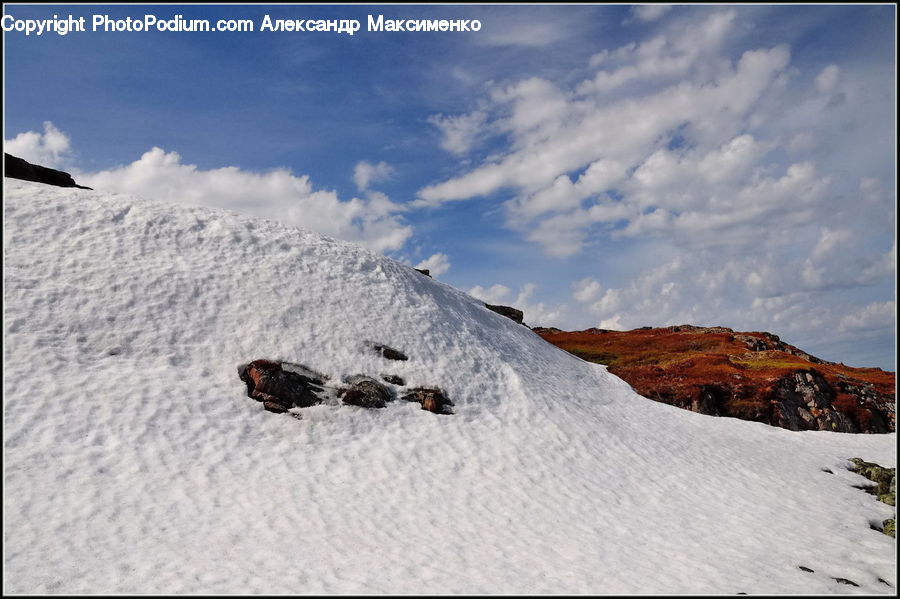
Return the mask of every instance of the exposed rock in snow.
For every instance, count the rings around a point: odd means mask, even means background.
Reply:
[[[522,311],[508,306],[484,304],[487,308],[510,319],[519,324],[524,324],[523,320],[524,316]]]
[[[391,392],[382,384],[370,377],[363,375],[357,375],[347,378],[346,382],[351,386],[341,391],[340,396],[345,404],[368,408],[384,408],[388,402],[393,399]]]
[[[376,352],[386,359],[398,361],[405,361],[409,359],[407,355],[397,350],[387,346],[378,344],[374,344],[373,347]]]
[[[402,399],[409,402],[416,402],[422,405],[422,409],[430,411],[437,414],[453,414],[452,409],[453,403],[445,396],[441,390],[434,388],[428,388],[423,387],[412,389],[404,395]]]
[[[308,407],[321,402],[323,380],[301,374],[284,363],[258,359],[239,369],[239,377],[246,383],[249,397],[265,403],[282,406],[283,411],[295,407]],[[295,364],[296,370],[305,371],[304,367]],[[272,406],[266,405],[266,409],[273,412]]]
[[[79,185],[77,185],[72,177],[69,173],[46,167],[32,164],[21,158],[4,153],[4,176],[19,179],[63,187],[71,187],[88,190],[92,188]]]

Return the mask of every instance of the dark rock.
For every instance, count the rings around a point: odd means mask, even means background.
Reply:
[[[401,398],[406,401],[421,403],[423,409],[430,411],[437,414],[453,414],[452,410],[453,402],[448,399],[439,389],[433,388],[423,388],[419,387],[411,390]]]
[[[267,411],[275,413],[283,413],[288,410],[281,404],[269,401],[263,401],[263,408]]]
[[[415,270],[428,277],[431,278],[430,271],[429,269],[422,269],[416,268]]]
[[[385,359],[400,361],[407,361],[409,358],[401,352],[397,350],[384,345],[375,344],[373,346],[374,350],[382,355]]]
[[[323,390],[321,386],[325,382],[319,378],[297,373],[295,369],[307,373],[313,372],[300,365],[260,359],[253,361],[239,369],[239,377],[247,384],[248,395],[258,401],[281,405],[285,410],[294,407],[307,407],[321,402],[319,395]]]
[[[365,408],[382,408],[386,407],[386,402],[391,401],[393,398],[389,390],[383,385],[374,379],[363,375],[356,375],[347,379],[351,386],[341,391],[342,403]]]
[[[799,569],[803,571],[811,573],[815,571],[814,570],[810,568],[803,566],[798,566]]]
[[[395,375],[387,374],[382,374],[381,377],[383,380],[391,384],[399,386],[405,386],[405,382],[403,378],[399,376]]]
[[[519,324],[524,324],[523,320],[524,316],[522,311],[508,306],[498,305],[491,305],[486,303],[485,305],[487,308],[512,320]]]
[[[533,327],[531,330],[538,334],[545,334],[558,333],[563,332],[559,329],[554,327]]]
[[[859,587],[859,585],[851,580],[844,578],[837,577],[833,577],[834,580],[839,583],[856,587]]]
[[[21,158],[4,153],[4,176],[14,178],[51,185],[63,187],[72,187],[91,190],[91,188],[83,186],[77,185],[69,173],[30,163]]]
[[[698,396],[693,401],[691,407],[691,411],[714,416],[728,416],[726,405],[730,395],[726,390],[719,386],[715,385],[703,385]]]
[[[782,378],[776,383],[773,393],[776,404],[779,426],[793,430],[824,430],[853,433],[859,432],[855,422],[847,414],[836,410],[834,404],[836,397],[835,390],[817,370],[798,370]]]

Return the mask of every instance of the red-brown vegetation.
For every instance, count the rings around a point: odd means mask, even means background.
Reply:
[[[573,332],[536,328],[535,332],[548,341],[586,360],[607,365],[612,373],[622,378],[643,396],[693,411],[763,422],[796,430],[808,429],[850,432],[886,432],[895,430],[895,374],[876,368],[856,368],[820,360],[768,333],[760,332],[739,333],[723,327],[682,326],[616,331],[597,329]]]

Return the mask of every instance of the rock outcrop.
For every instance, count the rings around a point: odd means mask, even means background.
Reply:
[[[63,187],[71,187],[90,190],[91,188],[83,186],[77,184],[69,173],[38,165],[34,165],[23,159],[4,152],[4,176],[14,178],[51,185]]]
[[[498,305],[493,305],[485,303],[485,305],[488,309],[508,318],[519,324],[524,324],[523,320],[524,316],[522,311],[508,306]]]
[[[690,324],[662,328],[642,328],[629,331],[613,331],[595,328],[577,332],[565,332],[558,329],[534,328],[535,332],[548,341],[586,360],[607,365],[612,373],[622,378],[645,397],[701,413],[757,421],[793,430],[824,430],[841,432],[884,433],[895,430],[895,374],[875,368],[855,368],[822,360],[784,342],[776,335],[763,332],[737,332],[724,327],[697,327]]]

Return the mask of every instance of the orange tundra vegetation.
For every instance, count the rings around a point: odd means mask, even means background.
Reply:
[[[588,361],[607,365],[612,373],[623,379],[644,397],[704,414],[733,417],[760,422],[793,430],[826,430],[844,432],[883,433],[895,431],[895,374],[876,368],[855,368],[822,360],[780,340],[778,336],[763,332],[735,332],[729,328],[682,325],[662,328],[647,327],[628,331],[613,331],[594,328],[576,332],[567,332],[552,328],[534,328],[535,332],[549,342]]]

